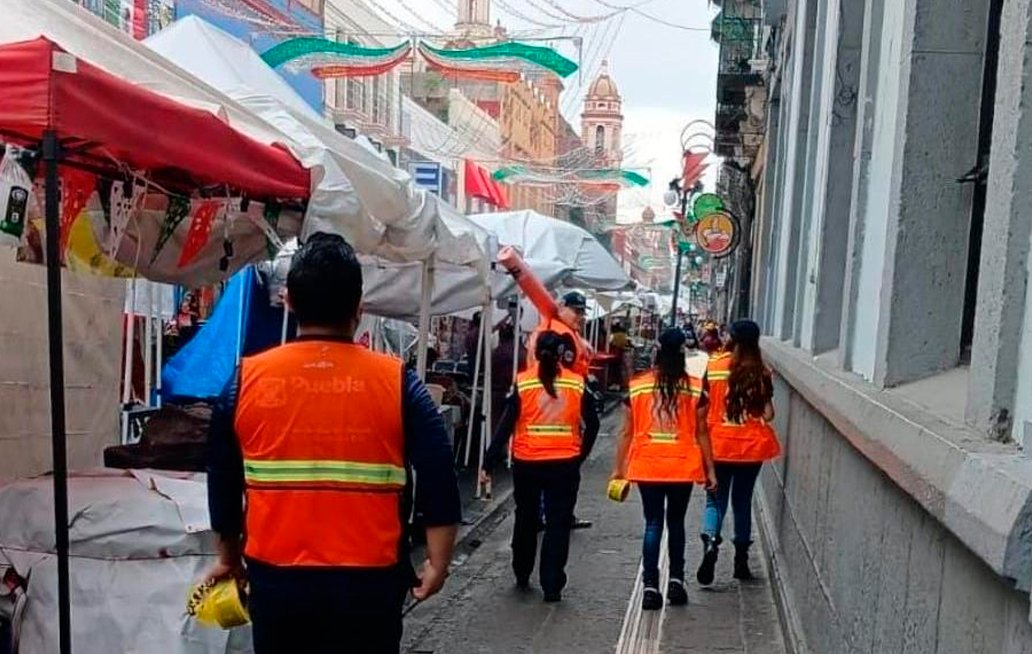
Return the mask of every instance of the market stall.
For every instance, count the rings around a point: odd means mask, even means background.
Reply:
[[[94,25],[71,4],[56,0],[11,0],[5,3],[5,19],[0,25],[0,81],[6,92],[0,107],[0,135],[11,158],[29,181],[27,190],[38,202],[30,202],[24,244],[31,261],[34,242],[39,244],[37,256],[46,263],[55,543],[53,555],[47,542],[26,565],[53,565],[54,575],[42,575],[32,589],[40,600],[26,610],[45,609],[44,596],[53,598],[48,627],[30,652],[70,652],[74,625],[77,640],[97,626],[87,619],[71,619],[70,547],[62,299],[62,261],[66,262],[72,226],[85,219],[97,241],[108,247],[98,254],[132,267],[132,272],[165,281],[216,280],[267,252],[268,243],[299,233],[312,186],[311,172],[280,144],[278,135],[240,110],[228,118],[216,91],[202,93],[213,102],[206,105],[197,96],[186,102],[150,89],[184,88],[181,77],[140,53],[141,48],[113,30]],[[97,598],[76,597],[77,609]],[[48,577],[56,580],[56,591],[45,583]],[[21,569],[18,573],[27,578],[33,571]],[[240,129],[234,118],[251,129]]]

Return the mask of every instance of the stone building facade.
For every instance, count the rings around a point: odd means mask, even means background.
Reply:
[[[763,37],[771,57],[762,79],[768,95],[764,135],[750,170],[756,208],[752,230],[751,311],[766,331],[765,354],[776,372],[777,426],[785,456],[763,470],[758,499],[789,632],[809,652],[1032,653],[1029,594],[1032,579],[1032,395],[1032,299],[1028,282],[1032,241],[1032,56],[1032,2],[1028,0],[766,0],[762,5]]]

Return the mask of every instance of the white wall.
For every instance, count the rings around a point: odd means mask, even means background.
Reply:
[[[865,213],[861,218],[864,224],[852,346],[852,370],[868,380],[874,379],[877,351],[883,278],[886,273],[886,245],[889,227],[889,217],[898,213],[899,197],[896,187],[899,183],[898,159],[902,150],[901,135],[905,129],[904,113],[901,103],[904,97],[901,70],[903,56],[901,48],[906,18],[905,2],[887,1],[885,5],[883,29],[880,40],[879,71],[876,94],[877,100],[873,113],[873,134]]]
[[[820,264],[828,171],[832,120],[834,115],[838,41],[840,11],[837,3],[830,3],[826,8],[826,19],[823,27],[817,26],[824,32],[823,52],[818,54],[817,65],[821,66],[819,109],[816,155],[814,165],[813,197],[806,199],[812,203],[812,222],[809,232],[808,248],[805,253],[807,260],[803,285],[804,291],[800,309],[801,315],[800,346],[811,351],[814,346],[814,331],[818,286],[813,276],[820,275]]]

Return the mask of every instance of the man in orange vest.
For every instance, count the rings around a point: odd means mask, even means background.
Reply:
[[[528,366],[535,364],[535,342],[541,333],[551,331],[561,335],[569,335],[575,344],[574,350],[566,352],[566,359],[562,362],[567,369],[586,378],[589,373],[591,354],[588,343],[581,337],[586,321],[587,303],[583,294],[573,291],[564,295],[556,318],[543,317],[541,322],[528,339]]]
[[[423,383],[398,360],[372,352],[352,341],[360,316],[362,271],[354,251],[340,236],[316,234],[295,253],[288,277],[288,301],[299,325],[297,341],[246,359],[214,409],[210,435],[209,500],[212,528],[218,535],[219,561],[209,578],[248,577],[255,653],[358,651],[388,654],[399,652],[404,598],[409,591],[420,601],[440,591],[447,575],[461,510],[449,439],[438,412]],[[412,504],[426,527],[427,558],[418,576],[412,568],[406,531]],[[412,498],[411,472],[419,478],[418,490]]]

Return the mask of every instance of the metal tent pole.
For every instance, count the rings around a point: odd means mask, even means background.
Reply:
[[[477,471],[483,469],[486,452],[488,448],[490,436],[490,418],[492,407],[492,400],[490,390],[492,386],[492,365],[486,365],[483,387],[484,391],[484,427],[480,441],[478,466]],[[488,302],[482,315],[482,325],[493,325],[493,319],[492,315],[493,303]],[[490,343],[492,330],[485,328],[484,345],[485,352],[490,352]],[[475,498],[480,500],[482,488],[478,478]]]
[[[59,175],[58,171],[59,143],[56,133],[48,129],[43,136],[43,158],[45,166],[45,217],[50,390],[55,534],[58,578],[59,654],[71,654],[71,618],[69,556],[67,468],[63,344],[62,291],[60,246]]]
[[[426,380],[427,356],[427,347],[430,325],[430,317],[433,289],[433,280],[434,270],[433,255],[423,262],[422,277],[422,292],[419,319],[419,348],[417,352],[417,373],[422,380]]]
[[[121,445],[128,444],[129,428],[128,408],[132,399],[132,370],[134,355],[135,323],[135,317],[137,293],[137,282],[135,277],[129,282],[130,308],[125,328],[125,341],[123,379],[121,417]]]
[[[154,302],[154,283],[148,282],[146,286],[146,302],[147,312],[144,333],[144,341],[145,341],[143,353],[145,374],[144,390],[145,406],[152,407],[151,396],[152,398],[154,366],[153,348],[153,339],[154,335],[153,324]]]
[[[466,440],[464,451],[464,466],[468,468],[470,461],[472,436],[474,432],[477,402],[477,391],[484,351],[486,347],[485,338],[486,322],[482,315],[477,343],[478,343],[474,365],[473,380],[470,403],[470,409]]]

